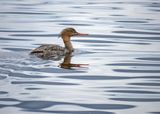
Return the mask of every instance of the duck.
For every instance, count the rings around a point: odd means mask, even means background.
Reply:
[[[29,53],[32,55],[34,55],[40,58],[45,59],[53,59],[60,58],[60,57],[65,55],[65,54],[74,52],[74,50],[73,46],[71,42],[71,37],[76,36],[85,36],[89,34],[81,33],[77,32],[74,28],[68,27],[70,28],[66,28],[61,31],[60,36],[62,38],[64,45],[64,47],[61,46],[56,44],[44,44],[34,49]]]

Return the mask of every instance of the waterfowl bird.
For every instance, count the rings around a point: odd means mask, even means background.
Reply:
[[[87,35],[89,34],[85,34],[77,32],[74,28],[66,28],[62,30],[60,34],[60,36],[62,39],[65,47],[60,46],[55,44],[46,44],[42,45],[37,48],[33,50],[32,50],[30,54],[34,55],[40,58],[47,59],[55,59],[61,57],[59,56],[63,56],[67,53],[71,53],[75,50],[74,49],[71,42],[71,37],[74,36],[82,36]]]

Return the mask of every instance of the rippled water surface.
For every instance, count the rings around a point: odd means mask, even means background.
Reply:
[[[7,114],[87,114],[160,114],[160,31],[160,0],[0,0],[0,85],[0,113]],[[63,61],[64,57],[60,60],[55,61],[51,60],[43,60],[29,55],[29,52],[34,48],[41,44],[55,43],[64,46],[61,40],[58,36],[61,30],[66,27],[74,27],[77,31],[90,34],[89,36],[72,38],[73,45],[76,50],[74,54],[70,57],[73,64],[88,64],[80,68],[75,66],[71,69],[65,69],[59,67]]]

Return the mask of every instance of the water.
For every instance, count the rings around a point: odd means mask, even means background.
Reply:
[[[160,42],[160,12],[160,0],[118,0],[114,1],[106,0],[48,0],[1,0],[0,3],[0,74],[0,113],[11,114],[91,114],[160,114]],[[63,61],[63,59],[55,61],[49,60],[43,60],[29,55],[29,52],[34,48],[41,44],[48,43],[53,43],[63,45],[62,41],[58,36],[61,30],[67,27],[74,27],[77,31],[90,34],[89,36],[83,37],[77,37],[71,38],[76,51],[72,57],[70,58],[73,64],[90,64],[88,65],[83,65],[83,68],[75,67],[68,69],[60,68],[60,65]]]

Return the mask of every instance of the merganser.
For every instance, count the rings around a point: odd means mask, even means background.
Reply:
[[[84,36],[89,34],[85,34],[77,32],[74,28],[66,28],[62,30],[60,34],[60,35],[63,40],[63,44],[64,42],[65,47],[60,46],[55,44],[46,44],[42,45],[37,48],[33,50],[32,50],[30,54],[35,55],[40,58],[47,59],[55,59],[61,56],[63,56],[67,53],[71,53],[75,50],[74,49],[71,42],[71,37],[74,36]]]

